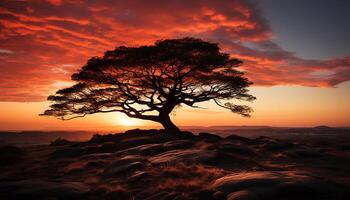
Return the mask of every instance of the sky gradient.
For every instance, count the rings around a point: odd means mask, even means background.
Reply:
[[[36,116],[47,108],[46,97],[60,88],[70,85],[70,75],[84,64],[91,56],[102,56],[103,52],[121,45],[129,45],[134,46],[150,44],[159,39],[178,38],[187,36],[196,37],[218,43],[224,51],[244,61],[240,68],[254,84],[250,91],[258,98],[251,105],[255,111],[251,118],[247,119],[217,108],[210,102],[204,104],[208,109],[195,110],[184,107],[180,108],[172,118],[179,126],[198,125],[244,125],[303,126],[327,125],[334,126],[349,126],[350,75],[349,18],[349,2],[345,0],[333,1],[316,0],[302,1],[273,0],[251,1],[241,0],[219,1],[93,1],[62,1],[58,0],[8,1],[0,1],[0,129],[6,130],[31,129],[62,129],[67,127],[79,129],[85,129],[121,125],[154,125],[140,120],[130,120],[122,114],[111,114],[91,116],[86,118],[63,122],[56,119]]]

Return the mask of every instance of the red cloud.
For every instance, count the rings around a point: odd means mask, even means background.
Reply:
[[[0,4],[0,101],[41,101],[61,84],[70,79],[69,75],[81,66],[91,56],[101,55],[104,51],[120,45],[135,45],[148,44],[160,39],[190,36],[198,37],[220,43],[223,48],[234,56],[244,60],[245,64],[242,68],[257,85],[294,85],[317,86],[333,86],[350,79],[349,74],[350,58],[342,58],[325,61],[301,59],[270,41],[272,34],[271,28],[255,5],[245,0],[205,1],[112,1],[105,0],[97,1],[56,0],[10,1],[4,0]]]

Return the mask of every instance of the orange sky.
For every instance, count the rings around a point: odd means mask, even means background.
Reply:
[[[61,0],[7,1],[0,1],[0,129],[5,130],[32,129],[95,129],[120,125],[153,125],[148,122],[137,120],[129,120],[122,114],[102,114],[64,122],[51,118],[37,116],[49,106],[45,99],[56,90],[70,84],[70,74],[80,68],[90,56],[102,56],[104,51],[112,49],[120,45],[133,45],[152,44],[155,40],[188,36],[196,37],[218,43],[223,50],[232,56],[241,59],[244,63],[240,70],[245,71],[247,77],[255,83],[251,93],[259,99],[251,104],[255,111],[251,118],[246,119],[215,107],[210,103],[203,104],[209,109],[195,110],[183,107],[172,117],[179,126],[196,125],[243,125],[304,126],[326,125],[337,126],[349,126],[350,122],[348,101],[350,103],[350,53],[346,56],[329,57],[322,59],[305,58],[280,46],[276,41],[279,37],[258,5],[246,0],[215,1],[207,0],[190,2],[186,1],[174,1],[170,3],[165,1],[116,1],[112,3],[107,1],[65,1]]]
[[[293,86],[255,87],[251,88],[253,94],[258,98],[255,102],[250,104],[255,111],[250,118],[243,118],[226,110],[222,109],[211,103],[200,104],[208,109],[195,109],[184,107],[177,109],[172,117],[175,123],[181,126],[201,126],[224,125],[260,125],[283,126],[315,126],[319,125],[340,126],[349,126],[350,122],[349,114],[350,110],[348,104],[350,97],[349,89],[350,87],[350,81],[340,85],[336,88],[317,88]],[[0,105],[1,110],[0,125],[0,130],[26,130],[30,129],[39,130],[69,130],[73,129],[80,130],[109,130],[118,129],[118,126],[158,126],[157,124],[143,120],[131,119],[123,114],[116,113],[102,114],[98,114],[68,121],[63,121],[49,117],[41,117],[37,115],[47,108],[48,102],[23,103],[3,102]]]

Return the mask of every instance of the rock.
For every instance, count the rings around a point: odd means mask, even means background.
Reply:
[[[264,143],[269,142],[275,142],[279,140],[265,136],[260,136],[258,137],[254,140],[260,141]]]
[[[154,130],[156,129],[147,130],[133,129],[135,130],[130,130],[123,133],[118,134],[98,135],[98,134],[93,136],[92,139],[86,142],[79,144],[80,147],[88,146],[92,145],[99,148],[90,148],[88,153],[112,153],[145,145],[150,144],[162,144],[171,141],[182,140],[186,139],[187,140],[194,140],[198,137],[189,132],[182,131],[175,133],[169,133],[163,130]],[[151,154],[154,152],[152,150]]]
[[[166,150],[164,146],[161,144],[145,144],[147,145],[142,145],[140,146],[127,149],[117,152],[119,153],[136,154],[145,155],[149,156],[158,154],[165,151]]]
[[[147,175],[147,173],[143,171],[135,171],[132,175],[127,178],[127,181],[130,182],[138,181]]]
[[[259,198],[255,195],[252,193],[251,192],[242,190],[242,191],[233,192],[228,195],[226,199],[229,200],[259,200]]]
[[[150,136],[146,137],[140,137],[126,138],[119,140],[121,141],[113,142],[107,142],[103,143],[100,147],[94,149],[90,149],[92,150],[88,152],[90,153],[111,153],[120,152],[128,149],[130,150],[133,148],[138,148],[141,146],[151,144],[158,144],[164,142],[161,140],[159,140]]]
[[[168,140],[168,141],[175,140],[185,139],[190,140],[196,139],[197,135],[196,137],[193,133],[186,131],[182,131],[175,133],[169,133],[163,130],[160,130],[161,136]]]
[[[129,170],[138,168],[142,166],[142,163],[140,162],[130,162],[132,163],[127,163],[119,165],[120,166],[116,166],[113,168],[108,168],[108,169],[103,171],[103,176],[109,178],[107,177],[111,177],[117,174],[122,172],[129,171]]]
[[[125,136],[130,137],[134,136],[138,136],[143,135],[143,136],[152,135],[159,134],[160,130],[156,129],[153,129],[143,130],[136,128],[138,129],[133,129],[125,131]]]
[[[202,133],[199,133],[199,137],[202,139],[210,140],[213,141],[217,141],[223,138],[221,138],[221,137],[217,135],[204,132],[200,132]]]
[[[178,149],[184,149],[192,147],[194,144],[195,143],[191,140],[176,140],[174,141],[170,141],[163,144],[164,147],[169,150]]]
[[[284,181],[281,175],[277,173],[269,172],[244,172],[246,173],[242,173],[225,176],[216,180],[213,184],[212,187],[217,190],[221,191],[227,194],[232,193],[230,192],[241,190],[246,188],[255,187],[272,187],[282,183]]]
[[[164,141],[157,139],[159,138],[154,138],[149,136],[145,137],[147,136],[143,137],[137,137],[124,139],[122,142],[118,143],[118,144],[120,147],[120,149],[124,149],[128,148],[137,147],[148,144],[158,144],[163,142]]]
[[[213,194],[213,198],[219,200],[225,200],[226,198],[226,196],[224,192],[218,191]]]
[[[160,134],[159,131],[159,130],[152,129],[148,130],[132,129],[133,130],[129,130],[124,133],[108,134],[103,135],[97,134],[93,135],[93,137],[86,143],[93,144],[101,144],[107,142],[113,142],[117,143],[123,140],[128,138],[143,137],[155,137]]]
[[[114,161],[111,164],[106,167],[102,174],[103,177],[108,178],[118,174],[122,172],[126,172],[131,170],[138,169],[143,165],[141,161],[145,160],[139,157],[131,156],[126,156],[122,158]]]
[[[298,199],[302,200],[313,199],[341,200],[346,195],[346,191],[328,182],[308,176],[300,174],[296,172],[268,172],[259,171],[255,172],[245,172],[237,174],[228,175],[218,179],[212,184],[212,188],[221,192],[227,194],[227,199],[255,199],[282,199],[291,200]]]
[[[230,135],[225,138],[226,139],[234,141],[247,142],[251,142],[252,140],[248,138],[236,135]]]
[[[212,159],[216,156],[216,151],[211,150],[195,149],[189,149],[187,150],[176,150],[168,151],[164,153],[149,158],[149,161],[154,164],[160,164],[164,163],[169,164],[173,164],[179,162],[204,162],[208,161]]]
[[[219,168],[227,170],[243,170],[241,169],[248,170],[252,170],[259,169],[260,167],[259,163],[258,163],[254,160],[255,156],[255,152],[251,153],[245,154],[239,152],[245,152],[249,150],[243,148],[241,149],[232,147],[231,149],[221,149],[219,144],[219,148],[215,151],[217,152],[216,156],[212,159],[205,163],[213,167]]]
[[[88,188],[84,184],[76,182],[68,182],[62,183],[50,182],[34,180],[24,180],[26,181],[8,182],[2,182],[0,185],[0,199],[2,194],[6,194],[7,199],[16,199],[20,200],[33,199],[63,199],[67,200],[74,199],[79,199],[84,193],[88,191]]]
[[[90,154],[84,155],[82,156],[81,159],[86,160],[91,160],[106,159],[111,157],[115,155],[112,153],[92,153],[94,154]]]

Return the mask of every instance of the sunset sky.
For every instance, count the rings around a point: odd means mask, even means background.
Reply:
[[[250,89],[257,100],[249,104],[255,110],[251,118],[244,118],[217,107],[211,102],[200,104],[207,109],[192,109],[184,106],[176,110],[172,118],[178,126],[244,125],[303,126],[327,125],[332,126],[350,126],[350,11],[350,0],[254,0],[158,1],[119,1],[105,0],[93,1],[71,0],[0,0],[0,130],[93,129],[101,129],[132,125],[139,126],[157,125],[146,121],[131,119],[120,113],[99,114],[69,121],[61,121],[54,118],[37,116],[48,107],[49,103],[45,101],[47,96],[54,93],[57,89],[71,85],[70,75],[77,70],[92,56],[100,56],[106,51],[121,45],[134,46],[150,44],[159,39],[176,38],[191,36],[218,43],[222,50],[245,62],[240,68],[254,84]]]

